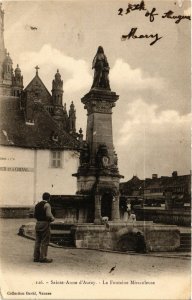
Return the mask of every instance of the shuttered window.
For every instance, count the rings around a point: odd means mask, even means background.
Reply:
[[[58,151],[52,151],[51,154],[51,167],[54,168],[61,168],[62,166],[62,152]]]

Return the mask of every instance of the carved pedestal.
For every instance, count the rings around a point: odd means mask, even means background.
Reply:
[[[87,121],[86,141],[82,148],[80,158],[80,166],[76,175],[77,177],[78,193],[83,194],[92,194],[95,202],[94,221],[95,224],[101,224],[102,217],[107,216],[112,221],[119,221],[119,181],[122,176],[119,173],[117,163],[117,156],[114,150],[112,128],[112,110],[119,96],[115,93],[109,90],[103,89],[98,89],[94,88],[81,99],[88,116]]]

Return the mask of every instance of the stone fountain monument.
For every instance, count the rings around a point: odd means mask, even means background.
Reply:
[[[93,60],[92,68],[94,69],[94,77],[91,89],[81,100],[87,112],[87,122],[86,141],[82,148],[80,158],[80,165],[78,169],[77,175],[78,194],[91,194],[94,198],[94,224],[101,224],[101,217],[107,217],[111,221],[116,222],[120,220],[119,211],[119,182],[122,177],[119,173],[117,163],[117,155],[115,151],[113,143],[112,122],[112,109],[119,97],[115,92],[111,91],[109,80],[109,65],[103,49],[100,45]]]

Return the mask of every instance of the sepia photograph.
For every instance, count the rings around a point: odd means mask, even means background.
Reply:
[[[0,1],[0,299],[38,300],[75,299],[100,300],[104,299],[125,300],[191,300],[191,1],[183,0],[53,0]]]

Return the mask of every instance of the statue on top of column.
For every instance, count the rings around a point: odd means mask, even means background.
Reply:
[[[92,67],[92,69],[95,69],[93,83],[91,88],[103,88],[109,90],[110,90],[109,79],[109,66],[106,55],[104,53],[103,47],[101,46],[99,46],[96,54],[93,60]]]

